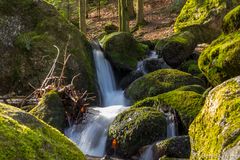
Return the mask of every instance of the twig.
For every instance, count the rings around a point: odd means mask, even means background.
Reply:
[[[79,76],[80,76],[80,73],[79,73],[73,77],[71,81],[71,85],[73,86],[74,84],[73,83],[75,79]]]
[[[60,53],[60,52],[59,48],[55,45],[54,46],[57,50],[57,55],[49,72],[43,82],[40,88],[40,89],[44,88],[44,87],[48,82],[49,81],[48,78],[52,76],[54,72],[56,65],[56,63],[59,57]]]

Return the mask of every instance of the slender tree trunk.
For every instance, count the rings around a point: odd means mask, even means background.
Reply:
[[[87,0],[85,0],[85,10],[86,14],[85,12],[86,18],[88,18],[89,5],[89,1]]]
[[[130,19],[134,19],[136,16],[136,14],[134,8],[134,0],[127,0],[128,11],[129,17]]]
[[[67,19],[70,20],[70,2],[71,1],[67,0]]]
[[[137,0],[137,10],[136,8],[137,12],[137,26],[145,24],[146,22],[144,19],[144,0]]]
[[[129,18],[128,13],[127,0],[118,0],[118,10],[119,14],[118,12],[119,16],[119,27],[120,31],[125,32],[129,32]]]
[[[101,2],[102,1],[98,0],[98,8],[97,6],[98,12],[98,17],[100,20],[101,16],[101,12],[100,14],[101,10]]]
[[[81,32],[86,33],[86,17],[85,12],[86,14],[85,9],[85,0],[78,0],[79,15],[79,28]]]

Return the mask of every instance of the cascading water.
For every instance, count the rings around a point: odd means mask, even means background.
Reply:
[[[96,70],[97,74],[98,84],[101,92],[102,102],[102,107],[96,107],[89,109],[87,115],[86,113],[85,119],[81,124],[73,126],[65,130],[65,134],[76,143],[83,153],[87,155],[95,156],[100,157],[104,156],[105,152],[105,148],[107,139],[107,135],[108,127],[117,115],[121,112],[126,109],[127,101],[122,90],[117,90],[116,84],[113,72],[110,63],[106,60],[102,51],[97,43],[93,45],[94,47],[93,52]]]
[[[153,160],[153,145],[149,145],[151,146],[148,146],[141,156],[140,159],[141,160]]]
[[[167,122],[167,136],[168,138],[173,137],[177,135],[177,129],[175,121],[175,113],[169,112],[167,113],[165,113],[166,118]]]
[[[153,62],[154,61],[156,65],[155,66],[156,71],[158,69],[171,68],[164,60],[163,58],[159,58],[156,52],[157,51],[151,51],[148,57],[147,58],[142,60],[138,62],[137,66],[137,70],[136,71],[143,73],[141,74],[146,74],[150,72],[151,72],[153,71],[149,71],[146,67],[147,63],[149,63],[151,61]]]

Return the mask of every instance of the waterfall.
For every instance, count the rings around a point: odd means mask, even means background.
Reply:
[[[82,123],[78,125],[71,126],[71,127],[65,130],[65,135],[75,142],[84,154],[92,156],[100,157],[104,156],[107,138],[107,134],[108,128],[111,123],[117,115],[121,112],[126,109],[127,101],[124,95],[123,90],[118,90],[116,86],[115,78],[110,63],[105,59],[104,54],[97,43],[92,44],[94,48],[93,50],[93,54],[97,75],[98,84],[100,89],[102,101],[102,107],[91,107],[87,112]]]
[[[167,136],[168,138],[173,137],[177,135],[177,129],[175,121],[175,113],[173,113],[169,111],[168,113],[165,113],[167,122]]]
[[[120,105],[126,105],[126,100],[123,93],[123,90],[117,90],[116,83],[112,68],[110,64],[107,59],[105,59],[104,55],[100,48],[97,44],[95,44],[95,48],[93,49],[93,53],[95,64],[97,74],[97,78],[101,93],[102,100],[103,102],[103,106]]]
[[[143,153],[140,158],[140,160],[153,160],[153,152],[152,148],[153,150],[153,145],[149,145]]]

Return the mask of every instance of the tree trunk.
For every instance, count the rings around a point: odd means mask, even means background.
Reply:
[[[85,0],[85,10],[86,14],[85,12],[86,18],[88,18],[89,4],[88,0]]]
[[[127,0],[118,0],[118,10],[119,14],[118,12],[119,16],[119,27],[120,31],[125,32],[129,32],[129,18],[128,13]]]
[[[85,8],[86,10],[85,5],[85,0],[78,0],[79,15],[79,28],[81,32],[86,33],[86,16],[85,13],[86,15]]]
[[[101,2],[102,1],[98,0],[98,8],[97,6],[98,14],[98,18],[100,21],[101,15]]]
[[[136,8],[137,12],[137,26],[142,25],[143,25],[147,22],[144,20],[144,0],[137,0],[137,10]]]
[[[70,20],[70,2],[71,1],[67,0],[67,19]]]
[[[134,0],[127,0],[128,11],[129,17],[130,19],[134,19],[136,16],[136,14],[134,10]]]

